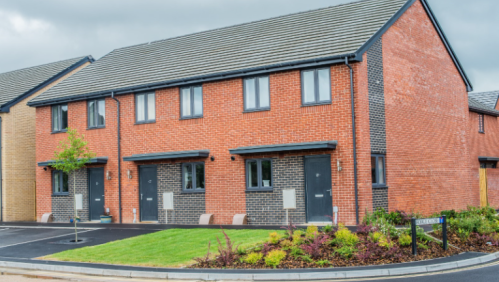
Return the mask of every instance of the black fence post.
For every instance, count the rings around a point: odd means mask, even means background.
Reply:
[[[412,218],[411,220],[411,224],[412,242],[412,252],[415,257],[417,254],[417,243],[416,226],[416,218]]]
[[[447,236],[447,222],[446,215],[444,215],[442,216],[443,220],[442,225],[443,245],[443,249],[446,250],[448,249]]]

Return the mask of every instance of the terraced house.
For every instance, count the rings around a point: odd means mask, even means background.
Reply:
[[[426,0],[368,0],[289,15],[127,47],[114,50],[85,69],[29,102],[30,106],[36,107],[37,214],[38,220],[44,213],[53,213],[56,221],[65,221],[72,216],[72,187],[65,191],[67,177],[49,166],[57,143],[66,137],[66,125],[83,134],[97,156],[87,168],[68,177],[77,177],[77,191],[83,198],[82,220],[97,220],[105,208],[109,208],[115,222],[148,222],[196,224],[202,214],[212,214],[217,225],[231,223],[235,215],[246,215],[250,224],[284,224],[287,212],[294,223],[325,222],[336,212],[339,221],[351,224],[359,220],[366,210],[381,207],[427,213],[479,203],[479,190],[473,189],[469,147],[470,119],[467,91],[472,91],[471,85]]]
[[[0,141],[1,145],[0,162],[0,174],[1,178],[0,187],[0,221],[32,221],[36,219],[35,197],[36,175],[35,164],[35,124],[36,110],[26,105],[27,101],[43,93],[82,69],[93,61],[92,57],[86,56],[47,64],[13,71],[0,74]]]

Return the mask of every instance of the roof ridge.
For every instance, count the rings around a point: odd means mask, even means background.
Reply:
[[[2,73],[0,73],[0,76],[16,72],[30,69],[44,66],[54,64],[63,62],[67,61],[80,59],[81,60],[85,58],[86,57],[92,57],[91,55],[87,55],[85,56],[81,56],[63,60],[55,61],[48,63],[38,65],[34,66],[28,67],[23,68],[9,71]]]
[[[381,0],[357,0],[352,2],[335,5],[314,9],[285,14],[268,18],[246,22],[217,28],[180,35],[162,39],[158,40],[155,40],[143,43],[135,44],[119,48],[113,49],[110,53],[120,50],[139,46],[146,45],[150,45],[150,44],[179,38],[191,36],[199,34],[221,30],[226,29],[232,28],[240,26],[252,24],[260,22],[272,20],[285,17],[290,16],[308,13],[316,11],[324,10],[332,8],[357,4],[364,2],[377,1],[383,1]],[[398,1],[396,0],[387,0],[390,1]]]

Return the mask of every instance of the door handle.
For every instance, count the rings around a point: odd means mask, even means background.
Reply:
[[[330,192],[330,196],[332,196],[332,189],[328,189],[330,190],[325,190],[329,192]]]
[[[143,198],[143,194],[141,194],[141,201]]]

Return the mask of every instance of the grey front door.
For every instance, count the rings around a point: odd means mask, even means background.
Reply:
[[[104,195],[104,168],[93,168],[88,170],[89,191],[90,213],[90,220],[100,220],[100,216],[103,215],[105,202]]]
[[[158,221],[158,212],[157,179],[157,166],[139,166],[139,187],[140,215],[141,221]]]
[[[318,156],[305,156],[305,172],[306,192],[307,222],[329,222],[332,220],[325,215],[332,215],[332,199],[331,166],[331,162],[330,155],[322,155]]]

